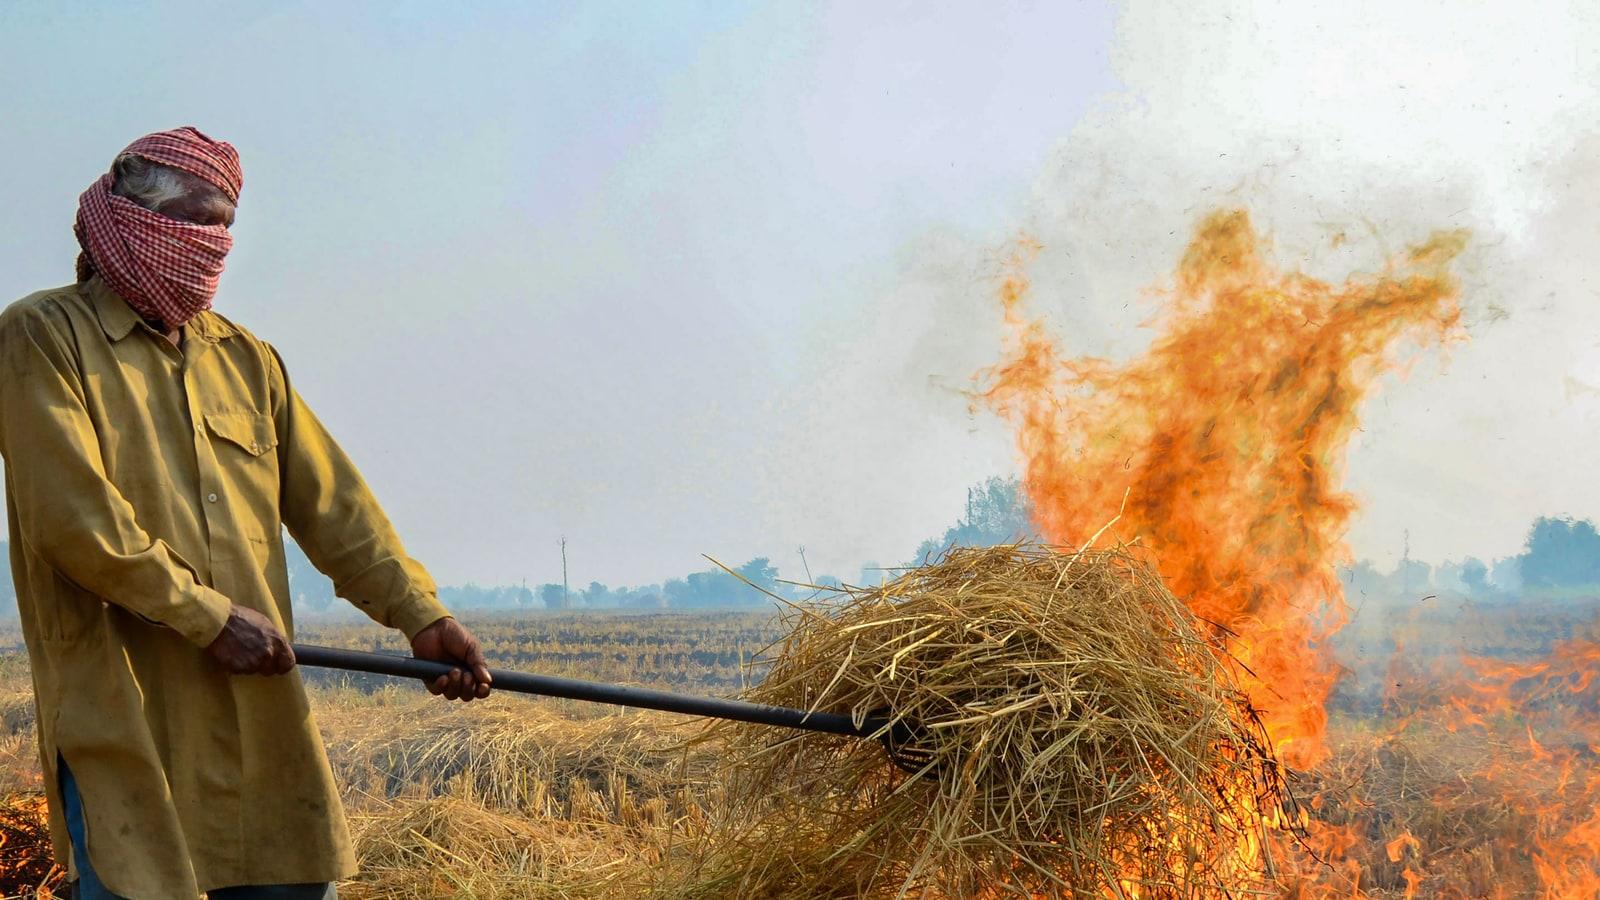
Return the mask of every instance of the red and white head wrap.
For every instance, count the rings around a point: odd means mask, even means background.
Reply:
[[[193,224],[156,213],[112,192],[114,177],[108,172],[82,193],[74,231],[94,270],[145,319],[157,319],[174,329],[211,306],[232,240],[226,226]],[[150,134],[135,141],[122,151],[196,175],[220,189],[235,204],[242,186],[242,170],[233,145],[213,140],[190,125],[178,129]]]

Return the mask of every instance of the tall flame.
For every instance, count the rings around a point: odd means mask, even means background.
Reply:
[[[1025,486],[1045,539],[1072,546],[1094,539],[1108,521],[1116,524],[1099,538],[1134,542],[1148,548],[1170,586],[1201,617],[1233,634],[1230,648],[1247,672],[1243,681],[1285,763],[1301,769],[1327,758],[1325,703],[1339,675],[1325,640],[1346,621],[1347,609],[1334,566],[1348,557],[1342,539],[1356,504],[1340,487],[1345,450],[1358,423],[1358,408],[1384,374],[1400,365],[1402,348],[1444,345],[1462,334],[1458,285],[1446,268],[1467,240],[1462,232],[1439,233],[1374,275],[1334,284],[1274,267],[1246,212],[1222,211],[1203,219],[1180,264],[1147,353],[1126,363],[1063,355],[1042,320],[1029,318],[1023,308],[1030,286],[1024,269],[1038,247],[1025,239],[1009,262],[1001,293],[1009,334],[1006,358],[986,373],[985,399],[1015,426],[1025,462]]]

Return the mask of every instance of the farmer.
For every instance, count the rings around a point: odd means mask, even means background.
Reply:
[[[77,897],[182,898],[333,898],[332,883],[357,869],[338,795],[287,637],[292,627],[282,532],[285,527],[337,590],[377,622],[405,632],[415,656],[462,665],[428,686],[433,693],[464,700],[487,696],[490,681],[477,640],[440,605],[428,572],[410,557],[355,467],[293,388],[275,348],[210,309],[227,252],[243,174],[234,148],[187,127],[142,137],[81,195],[74,229],[81,248],[75,284],[29,295],[0,312],[0,450],[3,454],[12,569],[34,681],[39,736],[56,858],[69,859]]]

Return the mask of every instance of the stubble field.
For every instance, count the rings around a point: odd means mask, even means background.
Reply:
[[[305,669],[305,677],[357,842],[362,872],[340,888],[346,898],[709,897],[734,895],[739,858],[707,843],[719,806],[721,757],[714,744],[693,743],[701,723],[677,716],[501,694],[486,702],[446,704],[410,682]],[[1300,777],[1307,790],[1329,800],[1315,815],[1348,843],[1317,848],[1327,861],[1319,884],[1285,884],[1285,895],[1444,896],[1547,896],[1550,877],[1526,851],[1532,840],[1556,846],[1587,813],[1564,807],[1587,796],[1558,781],[1573,768],[1539,764],[1565,753],[1563,724],[1592,699],[1574,690],[1540,702],[1536,718],[1511,708],[1468,722],[1466,707],[1442,695],[1461,682],[1460,654],[1516,659],[1542,657],[1560,640],[1593,637],[1592,602],[1480,605],[1455,597],[1366,610],[1340,638],[1349,671],[1330,709],[1331,760]],[[581,613],[466,617],[497,666],[709,694],[733,695],[756,673],[744,664],[777,635],[777,621],[766,613],[620,614]],[[42,812],[27,662],[14,627],[0,633],[0,794],[9,813],[0,819],[0,897],[49,896],[38,888],[60,887],[40,831],[28,831]],[[402,650],[400,637],[371,625],[302,622],[298,640],[359,649]],[[826,848],[792,848],[799,855]]]

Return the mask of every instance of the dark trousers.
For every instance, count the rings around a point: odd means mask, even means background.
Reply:
[[[57,758],[63,807],[79,878],[71,885],[71,900],[125,900],[106,888],[93,869],[87,849],[87,835],[82,800],[75,781],[63,759]],[[336,900],[336,888],[330,882],[304,884],[251,885],[220,888],[207,892],[208,900]]]

